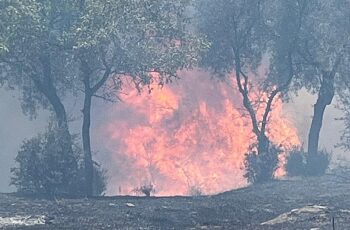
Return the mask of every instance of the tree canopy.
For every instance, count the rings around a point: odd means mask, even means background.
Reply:
[[[199,60],[201,52],[207,47],[204,39],[195,35],[189,28],[189,17],[187,12],[191,1],[187,0],[181,0],[168,2],[148,0],[138,1],[94,1],[90,0],[82,1],[42,1],[38,0],[24,1],[10,1],[4,0],[1,4],[2,9],[0,16],[3,29],[0,34],[0,38],[7,36],[7,51],[2,55],[0,60],[7,84],[22,91],[22,108],[25,113],[34,116],[39,107],[52,109],[57,118],[58,126],[66,130],[66,134],[70,137],[67,116],[63,99],[66,94],[76,95],[82,92],[84,96],[82,133],[85,158],[86,176],[91,196],[93,165],[90,142],[90,123],[91,101],[93,96],[112,101],[117,97],[118,90],[122,87],[123,78],[129,78],[136,88],[140,91],[146,85],[150,91],[153,81],[160,85],[167,83],[177,76],[177,71],[183,69],[192,67]]]

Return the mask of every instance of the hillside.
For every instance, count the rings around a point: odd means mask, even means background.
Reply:
[[[91,199],[69,199],[49,200],[19,197],[13,194],[0,194],[0,228],[9,229],[313,229],[332,229],[332,219],[334,219],[334,229],[350,229],[350,183],[335,176],[326,176],[319,178],[297,179],[276,181],[268,184],[253,186],[212,196],[194,197],[154,197],[150,198],[136,197],[111,197]]]

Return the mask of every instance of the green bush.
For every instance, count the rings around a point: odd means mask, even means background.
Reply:
[[[103,169],[100,165],[96,165],[94,166],[93,187],[93,195],[96,196],[103,196],[105,193],[107,185],[107,170]]]
[[[78,189],[75,183],[78,175],[78,164],[76,159],[67,148],[70,144],[65,142],[69,138],[63,138],[64,132],[51,126],[44,134],[39,134],[38,136],[24,142],[15,159],[19,167],[12,169],[13,177],[11,183],[16,186],[19,192],[38,194],[51,196],[55,195],[72,194],[76,193]]]
[[[331,158],[331,153],[327,152],[326,150],[322,150],[318,152],[314,155],[308,155],[303,149],[295,148],[289,152],[286,161],[285,168],[288,176],[320,176],[325,174],[329,166]]]
[[[81,166],[82,152],[79,148],[74,148],[74,153],[72,154],[68,147],[70,143],[65,142],[71,138],[64,138],[65,133],[54,126],[50,125],[46,132],[23,142],[22,146],[15,159],[17,167],[11,169],[12,174],[11,183],[16,186],[18,192],[28,194],[51,197],[56,196],[84,196],[84,171]],[[106,182],[105,171],[95,166],[95,186],[94,184],[95,195],[101,195],[106,187]]]
[[[306,174],[306,158],[305,160],[306,153],[301,149],[297,147],[295,147],[289,152],[286,158],[286,160],[285,169],[288,176],[302,176]]]
[[[257,152],[253,150],[254,147],[247,153],[245,155],[244,165],[246,173],[244,175],[248,182],[254,184],[259,183],[263,183],[274,179],[275,172],[278,167],[278,161],[279,163],[278,155],[282,152],[276,145],[271,145],[268,152],[261,154],[257,154]]]
[[[325,174],[327,169],[328,169],[331,159],[331,153],[330,153],[325,150],[321,150],[315,155],[307,155],[306,160],[306,174],[309,176],[320,176]]]

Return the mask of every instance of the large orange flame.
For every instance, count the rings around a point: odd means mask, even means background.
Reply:
[[[145,92],[140,95],[136,90],[126,89],[127,94],[121,96],[124,102],[111,107],[109,113],[112,118],[104,128],[110,140],[107,145],[113,156],[114,165],[119,169],[120,175],[111,178],[109,192],[113,194],[131,194],[135,187],[152,183],[155,187],[157,195],[188,195],[193,189],[208,194],[216,193],[246,185],[242,170],[244,155],[253,140],[250,121],[241,105],[241,96],[238,94],[234,83],[220,82],[213,80],[205,73],[196,71],[182,73],[181,80],[161,88],[155,86],[151,94]],[[269,136],[274,143],[289,147],[300,144],[296,129],[290,121],[283,116],[282,100],[277,99],[274,104],[270,124],[268,128]]]

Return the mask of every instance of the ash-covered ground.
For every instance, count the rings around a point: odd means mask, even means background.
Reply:
[[[0,194],[0,229],[7,229],[334,229],[350,229],[350,180],[336,176],[329,175],[318,178],[302,178],[277,181],[262,185],[257,185],[212,196],[190,197],[153,197],[149,198],[137,197],[109,197],[90,199],[62,199],[50,200],[21,197],[11,194]]]

